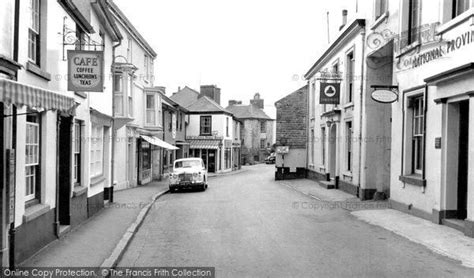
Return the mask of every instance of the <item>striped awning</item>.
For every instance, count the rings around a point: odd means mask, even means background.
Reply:
[[[172,150],[177,150],[180,149],[176,147],[154,136],[151,136],[141,135],[142,138],[151,144],[167,149]]]
[[[10,80],[6,79],[0,79],[0,101],[8,105],[26,106],[34,108],[41,108],[47,110],[56,110],[73,115],[74,115],[75,109],[77,105],[74,99],[70,97],[56,93],[55,92]]]
[[[221,141],[219,140],[214,140],[198,139],[195,139],[191,140],[187,140],[190,144],[190,149],[219,149],[219,146]]]

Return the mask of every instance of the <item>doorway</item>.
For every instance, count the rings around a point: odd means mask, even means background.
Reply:
[[[209,150],[208,153],[208,171],[212,173],[215,173],[216,165],[215,167],[216,159],[216,151],[214,150]]]
[[[337,132],[337,125],[333,123],[330,129],[329,146],[329,158],[328,156],[329,162],[329,169],[330,177],[333,178],[336,176],[336,156]]]
[[[457,218],[463,220],[467,217],[468,179],[468,165],[469,151],[468,147],[469,137],[469,101],[463,101],[459,103],[459,138],[458,167],[458,175],[457,179],[458,183],[457,202]]]
[[[59,184],[57,185],[59,188],[59,223],[61,226],[66,225],[70,225],[71,211],[70,213],[71,183],[71,157],[72,137],[71,133],[72,117],[67,117],[59,116],[58,119],[59,123],[58,144],[58,150],[57,159],[59,174]]]

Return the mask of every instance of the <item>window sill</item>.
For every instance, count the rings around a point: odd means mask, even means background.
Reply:
[[[106,180],[104,176],[103,175],[99,175],[99,176],[92,177],[90,180],[90,186],[94,186],[99,184],[105,181]]]
[[[346,103],[343,107],[345,109],[351,108],[354,107],[354,103],[352,102],[348,102],[350,103]]]
[[[389,13],[387,10],[385,13],[379,16],[371,26],[370,29],[373,30],[377,28],[380,24],[388,18],[389,14]]]
[[[48,81],[51,81],[51,74],[43,70],[39,67],[31,62],[27,62],[26,66],[26,70]]]
[[[87,94],[83,92],[77,92],[75,91],[74,93],[75,95],[85,99],[87,98]]]
[[[473,7],[456,17],[450,20],[438,27],[436,34],[437,35],[441,35],[453,29],[467,20],[472,17],[474,17],[474,7]]]
[[[426,179],[422,179],[421,175],[415,174],[411,175],[399,176],[399,180],[405,183],[406,183],[417,186],[421,186],[425,187],[426,185]]]
[[[81,186],[75,186],[73,189],[73,197],[77,197],[82,195],[86,193],[87,191],[87,187]]]
[[[398,58],[410,52],[421,45],[418,39],[417,41],[416,41],[400,50],[400,52],[397,56],[396,54],[396,58]]]
[[[26,207],[25,213],[23,216],[23,222],[29,222],[37,218],[46,213],[50,210],[50,206],[45,204],[36,204],[27,208]]]

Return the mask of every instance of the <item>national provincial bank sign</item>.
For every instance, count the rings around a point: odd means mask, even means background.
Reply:
[[[413,54],[408,53],[401,57],[397,64],[397,68],[400,70],[416,68],[435,60],[443,57],[460,49],[474,44],[474,30],[469,30],[451,39],[446,39],[440,42],[434,47],[432,47],[427,50],[423,50],[412,52]]]
[[[103,92],[103,82],[104,56],[103,51],[68,50],[67,56],[68,58],[68,91],[74,91]]]

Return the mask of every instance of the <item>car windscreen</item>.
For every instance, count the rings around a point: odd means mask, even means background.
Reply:
[[[183,161],[176,161],[175,163],[175,167],[173,168],[188,168],[197,167],[201,166],[201,162],[198,160],[187,160]]]

